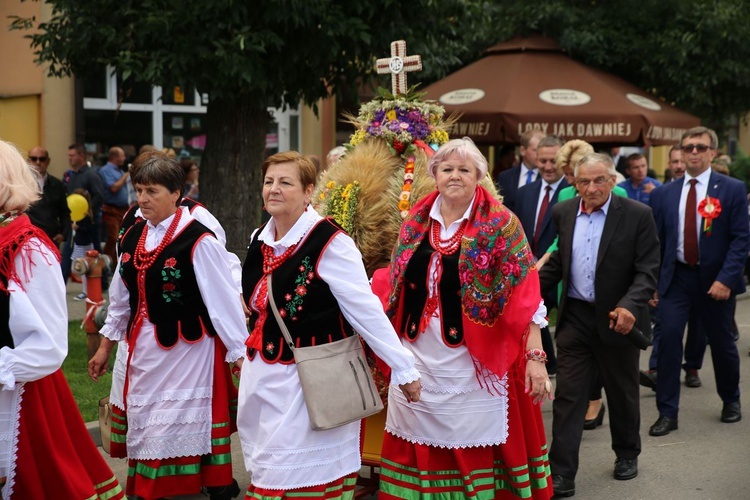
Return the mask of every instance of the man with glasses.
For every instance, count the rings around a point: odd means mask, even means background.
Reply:
[[[556,329],[558,364],[557,384],[553,408],[552,440],[549,457],[555,495],[561,497],[574,496],[580,445],[593,370],[597,366],[608,397],[612,446],[616,456],[613,478],[627,481],[638,475],[637,458],[641,451],[639,395],[639,349],[625,336],[636,326],[644,332],[650,332],[650,321],[647,303],[655,291],[659,262],[659,241],[650,208],[646,205],[611,193],[615,185],[616,170],[609,155],[592,153],[584,157],[575,169],[575,183],[581,197],[558,203],[551,211],[559,232],[558,246],[540,272],[542,293],[554,290],[562,279],[562,289]]]
[[[652,193],[651,201],[662,247],[662,262],[658,290],[660,331],[656,396],[659,418],[650,428],[650,436],[663,436],[678,428],[681,364],[683,352],[682,340],[688,316],[694,311],[699,327],[705,332],[710,344],[717,389],[723,403],[720,419],[727,424],[741,420],[739,381],[739,354],[732,337],[732,325],[736,295],[745,291],[743,269],[750,247],[750,234],[745,184],[741,181],[713,172],[710,167],[718,145],[717,133],[705,127],[694,127],[683,134],[681,144],[686,170],[683,180],[670,183]]]
[[[67,203],[66,189],[61,181],[47,172],[50,162],[48,151],[40,146],[36,146],[28,152],[28,161],[39,174],[39,181],[42,192],[41,198],[26,211],[33,224],[43,230],[58,246],[65,240],[71,229],[70,213]]]

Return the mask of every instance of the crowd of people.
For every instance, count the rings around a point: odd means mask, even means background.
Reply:
[[[603,389],[608,404],[615,480],[635,479],[641,450],[639,383],[654,388],[659,416],[648,432],[658,438],[678,429],[681,369],[695,382],[705,346],[710,344],[723,423],[740,421],[739,359],[733,325],[736,295],[746,290],[743,271],[750,249],[750,225],[745,184],[711,169],[719,143],[713,130],[696,126],[670,152],[671,179],[663,185],[648,173],[647,158],[638,152],[625,157],[625,181],[618,181],[618,164],[580,139],[567,142],[534,130],[522,135],[519,163],[494,176],[502,202],[479,183],[488,176],[488,160],[469,138],[449,140],[430,156],[426,169],[436,188],[406,213],[388,269],[375,274],[373,286],[387,291],[379,299],[373,292],[357,245],[335,221],[320,216],[310,204],[320,171],[313,158],[291,151],[270,155],[261,166],[266,221],[250,235],[244,265],[225,249],[225,230],[197,199],[198,165],[146,147],[126,170],[124,150],[111,147],[106,165],[94,171],[79,144],[69,147],[70,168],[61,182],[47,173],[49,154],[40,146],[28,151],[28,164],[12,145],[0,141],[0,309],[7,317],[0,354],[0,470],[3,498],[43,498],[41,475],[59,471],[70,498],[158,499],[203,491],[213,500],[233,499],[242,492],[232,474],[230,435],[238,430],[245,466],[252,478],[246,498],[352,498],[360,463],[360,421],[325,430],[312,428],[293,354],[281,331],[288,330],[296,347],[321,346],[358,334],[381,361],[390,379],[380,473],[380,495],[384,498],[468,497],[543,498],[574,496],[582,433],[603,423]],[[94,381],[109,369],[112,349],[113,457],[128,457],[128,480],[122,489],[87,436],[38,458],[39,448],[28,437],[29,426],[51,434],[62,421],[71,435],[86,433],[59,368],[68,350],[64,286],[78,242],[65,198],[75,192],[89,197],[92,248],[102,242],[113,263],[107,316],[100,345],[87,367]],[[639,372],[638,334],[653,335],[649,372]],[[548,446],[540,411],[544,400],[553,400],[552,439]],[[546,320],[550,308],[558,308],[554,342]],[[683,367],[683,333],[688,322],[690,352]],[[80,471],[59,464],[75,455]]]

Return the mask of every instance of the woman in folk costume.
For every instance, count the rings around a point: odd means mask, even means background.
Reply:
[[[546,310],[540,298],[539,283],[533,257],[518,219],[477,182],[486,176],[488,163],[469,138],[448,141],[427,163],[438,189],[414,205],[403,223],[391,265],[391,294],[387,310],[405,346],[414,354],[423,382],[422,401],[413,405],[391,387],[381,465],[380,498],[412,498],[437,496],[444,498],[548,498],[552,495],[546,442],[539,403],[551,395],[552,387],[545,370],[546,353],[541,349],[540,326],[546,326]]]
[[[262,164],[264,204],[272,219],[252,234],[243,270],[243,294],[251,311],[248,359],[242,367],[238,412],[238,425],[246,466],[252,478],[246,498],[352,498],[357,473],[361,468],[359,442],[360,421],[327,430],[312,430],[293,356],[287,346],[269,304],[268,277],[273,274],[273,297],[281,316],[297,345],[302,347],[336,341],[357,332],[391,368],[393,389],[402,392],[403,399],[414,403],[419,400],[420,389],[419,374],[414,368],[414,358],[399,342],[377,298],[371,292],[360,253],[349,236],[331,220],[322,218],[310,205],[316,181],[316,169],[308,158],[293,151],[272,155]]]
[[[227,263],[226,251],[210,230],[191,216],[188,208],[180,206],[184,188],[184,174],[176,161],[159,152],[143,153],[137,160],[140,166],[133,179],[144,220],[137,222],[122,239],[116,276],[110,288],[110,304],[100,349],[89,363],[89,373],[94,380],[104,373],[111,349],[117,341],[127,338],[129,348],[123,397],[125,408],[126,444],[129,468],[126,490],[128,494],[147,499],[200,492],[204,486],[213,500],[230,499],[241,493],[232,476],[229,438],[232,428],[230,409],[233,388],[228,362],[241,366],[247,332],[239,295]]]
[[[39,198],[40,188],[31,170],[15,147],[0,140],[0,317],[0,449],[0,497],[7,499],[63,498],[72,500],[124,498],[124,492],[90,437],[60,367],[67,353],[68,328],[65,288],[60,272],[59,255],[56,247],[43,231],[33,226],[23,211]]]
[[[110,394],[110,402],[114,422],[124,422],[125,414],[125,404],[123,400],[123,392],[127,368],[128,346],[125,338],[118,343],[114,362],[112,368],[112,382]],[[202,204],[185,196],[180,202],[180,206],[187,208],[191,216],[210,230],[222,246],[226,247],[226,232],[219,222]],[[116,251],[119,259],[121,252],[121,242],[127,232],[138,222],[144,220],[142,213],[138,205],[134,205],[128,210],[123,218],[116,243]],[[112,457],[121,458],[127,457],[125,442],[125,427],[116,426],[111,429],[111,438],[110,453]],[[235,285],[239,293],[241,293],[241,264],[238,257],[233,253],[226,251],[227,263],[230,267]],[[150,156],[146,155],[138,157],[130,167],[131,178],[133,178],[141,165]]]

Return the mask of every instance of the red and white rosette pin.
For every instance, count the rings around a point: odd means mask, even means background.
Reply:
[[[712,223],[721,213],[722,207],[719,199],[708,196],[700,202],[698,206],[698,212],[704,220],[704,225],[703,230],[706,236],[710,236],[712,229]]]

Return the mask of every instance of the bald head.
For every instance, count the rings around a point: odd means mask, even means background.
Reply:
[[[37,171],[41,176],[45,176],[50,162],[48,151],[44,148],[40,146],[34,146],[28,153],[28,158],[29,162]]]
[[[126,157],[123,149],[119,147],[113,147],[109,149],[108,156],[108,161],[118,167],[120,167],[124,164]]]

